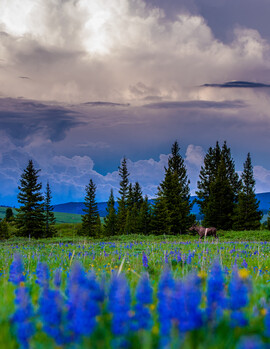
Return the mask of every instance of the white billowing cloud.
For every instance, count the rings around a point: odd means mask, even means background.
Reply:
[[[198,168],[200,168],[203,164],[205,153],[201,146],[196,146],[192,144],[189,144],[186,151],[186,156],[185,160],[188,164],[196,166]]]
[[[254,79],[260,76],[264,78],[263,72],[269,68],[269,44],[255,29],[243,28],[235,29],[234,41],[226,45],[216,39],[206,21],[199,15],[181,12],[173,19],[164,21],[164,15],[162,10],[148,6],[146,1],[138,0],[132,2],[128,0],[65,0],[37,0],[2,0],[0,7],[0,26],[2,33],[0,37],[1,71],[0,78],[2,95],[47,100],[58,100],[66,102],[75,102],[97,100],[106,100],[118,102],[128,101],[137,102],[153,94],[164,99],[176,100],[199,99],[205,98],[207,93],[193,88],[207,82],[221,82],[233,79]],[[18,77],[30,77],[22,80]]]
[[[263,166],[254,166],[253,170],[254,176],[255,182],[256,180],[256,192],[260,193],[265,192],[270,192],[270,170],[265,169]]]

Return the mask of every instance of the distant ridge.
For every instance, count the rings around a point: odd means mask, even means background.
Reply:
[[[85,206],[83,202],[68,202],[70,203],[66,203],[55,205],[54,207],[54,211],[57,212],[67,213],[80,214],[84,214],[83,210]],[[260,201],[260,207],[259,207],[263,212],[263,214],[267,214],[270,208],[270,192],[265,192],[267,193],[262,193],[256,194],[257,199]],[[98,206],[98,210],[101,217],[102,217],[106,216],[106,212],[107,202],[101,202],[97,204]],[[199,215],[199,206],[195,203],[193,207],[192,212],[194,214],[198,217]],[[191,201],[193,201],[196,197],[197,196],[191,196]],[[151,199],[150,201],[151,203],[155,200]],[[117,204],[116,202],[116,206],[117,208]]]

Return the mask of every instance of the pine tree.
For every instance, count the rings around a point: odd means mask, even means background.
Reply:
[[[218,142],[216,142],[215,148],[210,147],[204,159],[204,165],[201,169],[197,185],[198,189],[196,193],[198,197],[197,201],[200,207],[200,213],[204,216],[203,223],[206,226],[220,224],[219,220],[215,219],[213,212],[220,212],[218,193],[222,192],[226,193],[226,199],[223,205],[227,207],[225,213],[229,215],[226,224],[227,229],[231,229],[233,221],[233,213],[235,205],[238,199],[238,195],[241,182],[238,175],[235,170],[235,165],[231,156],[231,152],[225,141],[221,150]],[[224,187],[222,190],[222,182],[220,181],[221,177],[224,177]],[[227,200],[231,200],[230,205]],[[215,202],[218,207],[215,207]],[[225,228],[220,226],[220,228],[225,229]]]
[[[127,202],[127,212],[125,228],[124,230],[126,234],[139,234],[140,232],[139,222],[138,220],[140,212],[140,209],[143,202],[142,190],[139,183],[137,181],[134,185],[133,187],[131,183],[130,183],[128,191]]]
[[[14,218],[14,216],[12,208],[8,207],[6,210],[5,217],[6,221],[9,222],[13,220]]]
[[[255,191],[255,180],[253,174],[253,170],[250,153],[248,153],[247,158],[244,164],[243,172],[241,177],[242,179],[242,187],[239,194],[239,200],[235,210],[234,229],[239,230],[254,230],[259,229],[260,225],[260,221],[262,217],[262,213],[259,209],[259,202],[256,198]]]
[[[90,179],[89,183],[86,187],[86,194],[84,202],[85,207],[86,208],[82,210],[86,213],[82,216],[82,233],[87,236],[92,237],[99,237],[101,233],[101,223],[97,205],[95,197],[96,197],[96,185],[94,184],[92,179]]]
[[[218,229],[222,229],[227,230],[231,228],[232,224],[234,204],[234,194],[231,186],[229,181],[227,177],[226,165],[224,160],[222,157],[218,168],[218,172],[216,177],[210,184],[210,189],[209,197],[205,211],[205,215],[203,223],[206,226],[213,226]]]
[[[118,201],[117,223],[117,230],[119,234],[123,234],[125,231],[126,222],[128,207],[128,203],[129,183],[128,176],[129,178],[129,173],[127,169],[127,161],[125,157],[124,157],[119,168],[119,175],[121,179],[119,192],[120,196],[117,201]]]
[[[107,214],[104,220],[105,220],[104,227],[105,235],[109,236],[113,236],[116,235],[117,231],[116,230],[116,218],[117,218],[115,206],[115,202],[114,198],[113,189],[111,189],[110,196],[107,205],[107,209],[106,207]]]
[[[43,196],[41,192],[42,184],[38,182],[38,174],[41,169],[35,170],[32,160],[29,160],[28,165],[21,175],[18,198],[18,202],[23,205],[18,209],[16,209],[17,213],[15,221],[19,231],[20,235],[26,237],[30,236],[36,238],[43,237],[45,224],[44,219],[44,211]]]
[[[53,211],[54,207],[51,204],[52,197],[49,182],[47,182],[45,196],[44,205],[45,225],[45,236],[48,237],[52,237],[55,233],[56,232],[55,225],[56,220]]]
[[[138,217],[138,231],[140,234],[149,235],[151,231],[151,206],[149,203],[148,197],[146,195],[141,205]]]
[[[154,205],[152,214],[152,218],[150,228],[151,226],[151,233],[152,233],[156,235],[166,234],[170,234],[169,215],[169,214],[166,201],[164,197],[162,196],[158,196],[154,201]]]
[[[194,216],[190,214],[191,208],[189,186],[189,181],[187,176],[187,172],[184,161],[179,152],[180,150],[177,140],[172,146],[171,155],[168,160],[168,168],[165,168],[165,177],[158,189],[158,198],[164,198],[168,214],[168,226],[170,234],[177,234],[185,232],[194,221]]]

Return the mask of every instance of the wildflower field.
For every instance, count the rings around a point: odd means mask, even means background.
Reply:
[[[0,348],[188,348],[270,348],[270,242],[234,241],[184,241],[177,237],[169,239],[160,237],[155,239],[116,241],[36,242],[23,240],[19,243],[1,243],[0,248]]]

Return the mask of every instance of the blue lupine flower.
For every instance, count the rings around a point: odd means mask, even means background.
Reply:
[[[24,269],[22,257],[18,254],[14,254],[14,259],[10,266],[9,275],[9,281],[16,285],[19,285],[20,283],[25,281],[25,276],[23,275]]]
[[[245,259],[243,259],[242,266],[243,268],[247,268],[248,266],[247,261],[246,263]]]
[[[128,332],[130,328],[130,304],[131,300],[129,287],[125,278],[120,274],[119,276],[115,276],[112,278],[109,293],[109,299],[108,308],[112,315],[112,331],[115,336],[125,336]]]
[[[79,340],[80,336],[84,336],[90,335],[93,331],[96,324],[96,317],[100,312],[99,308],[98,301],[102,299],[101,291],[96,282],[94,276],[87,278],[83,268],[79,263],[75,263],[73,267],[70,274],[68,282],[68,303],[67,301],[68,309],[68,329],[73,332],[77,340]]]
[[[25,349],[29,348],[29,341],[35,332],[35,328],[31,322],[31,318],[34,314],[28,290],[25,286],[20,286],[15,292],[16,297],[15,298],[16,309],[14,314],[11,320],[15,325],[17,338],[21,348]]]
[[[64,309],[64,300],[62,296],[58,290],[51,290],[46,287],[43,290],[41,295],[39,299],[39,314],[41,318],[43,325],[43,329],[45,333],[46,333],[54,339],[57,345],[62,345],[67,343],[70,341],[70,337],[66,333],[63,327],[64,317],[63,311]]]
[[[182,261],[181,257],[181,253],[179,252],[177,256],[177,263],[180,263]]]
[[[49,283],[50,274],[49,273],[49,269],[46,263],[42,263],[40,261],[37,265],[36,274],[37,278],[36,283],[43,287],[47,287]]]
[[[177,283],[175,288],[174,309],[174,317],[178,322],[178,327],[181,332],[185,332],[194,330],[200,328],[202,325],[202,312],[199,307],[201,302],[201,280],[194,274],[188,277],[185,281],[181,281]]]
[[[173,295],[175,283],[169,270],[165,270],[161,278],[159,283],[157,295],[158,299],[158,304],[157,308],[159,316],[160,330],[160,347],[163,348],[167,347],[169,344],[170,338],[169,340],[170,332],[172,327],[173,307]]]
[[[59,268],[55,270],[54,275],[54,284],[56,288],[59,288],[61,284],[61,272],[60,268]]]
[[[133,324],[133,329],[136,330],[143,329],[147,330],[151,328],[152,322],[151,315],[149,309],[145,306],[152,302],[152,298],[153,291],[150,285],[149,278],[145,273],[140,280],[138,286],[137,285],[136,297],[135,314],[133,320],[134,326]]]
[[[231,317],[231,326],[234,327],[238,326],[241,327],[245,326],[247,324],[247,320],[242,312],[241,308],[245,307],[248,303],[248,290],[246,285],[243,279],[239,277],[237,270],[237,268],[234,268],[230,282],[228,287],[230,296],[229,305],[230,309],[232,310]]]
[[[148,268],[148,259],[146,254],[145,253],[144,251],[143,253],[142,259],[143,265],[145,268]]]
[[[206,312],[208,320],[212,321],[213,320],[219,320],[221,317],[224,309],[226,305],[226,301],[224,291],[224,279],[222,270],[220,265],[218,261],[215,261],[211,269],[207,284],[207,290],[206,294],[207,298],[207,305]]]

